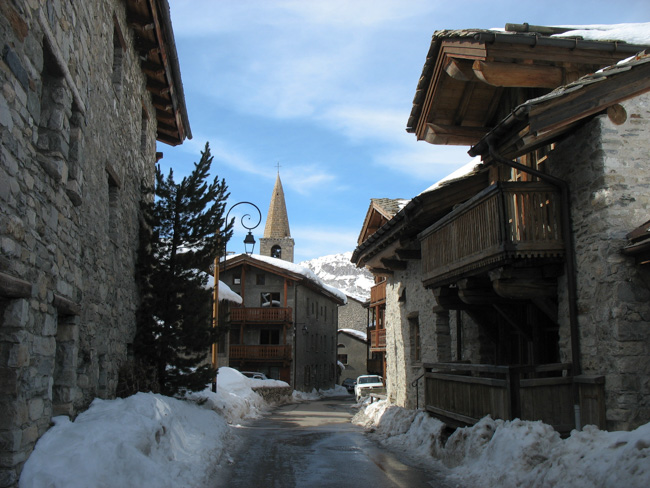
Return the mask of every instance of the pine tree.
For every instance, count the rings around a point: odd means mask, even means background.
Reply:
[[[176,184],[172,169],[165,178],[157,165],[153,202],[144,205],[141,244],[138,269],[141,298],[134,352],[137,361],[153,369],[161,392],[172,396],[183,390],[201,390],[214,379],[211,365],[207,362],[211,345],[215,342],[216,331],[212,326],[212,290],[206,287],[214,257],[222,254],[223,245],[232,233],[232,222],[224,227],[224,209],[229,195],[225,181],[215,177],[211,184],[207,182],[213,158],[207,144],[191,174]]]

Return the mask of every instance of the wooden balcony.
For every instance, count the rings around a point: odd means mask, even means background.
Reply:
[[[371,342],[370,344],[371,350],[385,350],[386,346],[386,329],[380,329],[376,330],[371,330]]]
[[[291,360],[291,345],[231,345],[229,351],[230,359],[245,360]]]
[[[292,322],[292,308],[290,307],[283,308],[279,307],[244,307],[236,308],[232,307],[230,313],[230,319],[232,323],[246,322],[247,323],[288,323]]]
[[[561,195],[556,188],[545,183],[531,182],[500,182],[489,187],[422,232],[419,237],[421,241],[423,282],[428,287],[442,286],[469,275],[494,268],[518,259],[563,258],[564,248],[560,219]]]
[[[370,306],[376,305],[380,303],[385,303],[386,297],[386,281],[381,282],[371,287],[370,302]]]
[[[506,420],[518,419],[535,421],[540,420],[554,427],[558,432],[567,433],[575,428],[574,389],[577,385],[582,413],[582,425],[594,424],[601,428],[605,428],[604,390],[602,378],[568,377],[571,364],[558,364],[520,367],[473,364],[439,363],[425,365],[425,401],[427,410],[451,425],[472,425],[486,415]]]

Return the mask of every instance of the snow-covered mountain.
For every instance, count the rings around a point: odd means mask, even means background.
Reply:
[[[306,261],[300,262],[299,265],[307,268],[314,272],[323,282],[340,290],[350,297],[363,301],[368,300],[370,296],[370,289],[374,283],[372,274],[366,268],[357,268],[350,260],[353,252],[347,252],[345,253],[325,256]]]

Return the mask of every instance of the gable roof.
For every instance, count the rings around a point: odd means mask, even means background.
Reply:
[[[602,33],[606,26],[593,26],[579,30],[574,27],[549,27],[507,24],[505,30],[468,29],[435,31],[416,91],[410,116],[407,125],[407,131],[416,134],[417,138],[435,144],[474,145],[507,114],[502,112],[504,106],[509,110],[513,105],[546,93],[552,89],[625,58],[645,48],[649,44],[630,44],[621,39],[598,40],[584,39],[590,33]],[[626,29],[608,30],[611,36],[624,37]],[[630,37],[631,40],[645,40],[644,36]],[[648,30],[650,24],[637,24]],[[593,38],[603,39],[594,34]]]
[[[364,266],[368,267],[376,274],[390,273],[391,265],[396,265],[412,256],[419,255],[419,242],[417,234],[446,214],[456,205],[465,201],[489,185],[488,173],[478,160],[474,160],[449,176],[445,177],[411,200],[396,214],[380,227],[354,250],[351,261],[359,267]]]
[[[248,265],[292,280],[300,283],[329,297],[340,305],[347,304],[347,296],[340,290],[324,283],[317,275],[308,268],[277,258],[266,256],[257,255],[237,254],[238,255],[228,256],[225,261],[221,261],[220,265],[230,270],[237,266]]]
[[[361,244],[386,222],[394,217],[408,202],[408,200],[400,199],[378,198],[372,198],[371,202],[362,226],[360,234],[356,243]]]

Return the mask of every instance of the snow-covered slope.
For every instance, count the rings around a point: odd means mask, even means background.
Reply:
[[[342,291],[351,297],[361,301],[365,301],[369,299],[370,289],[374,283],[372,275],[369,271],[364,268],[357,268],[350,260],[353,252],[347,252],[345,253],[325,256],[302,262],[298,264],[311,270],[325,283]]]

